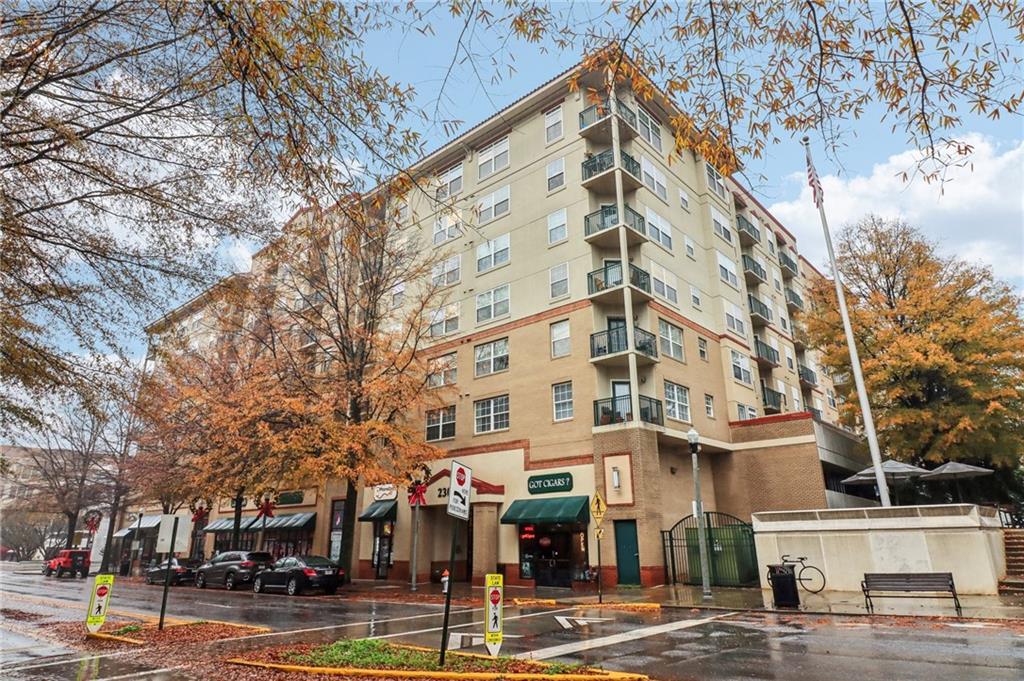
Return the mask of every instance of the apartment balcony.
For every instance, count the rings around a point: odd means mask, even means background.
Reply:
[[[612,141],[611,109],[607,99],[600,103],[589,106],[579,114],[579,134],[592,142],[611,145]],[[620,141],[624,141],[632,139],[638,134],[636,113],[621,101],[617,101],[617,115],[620,121],[619,130]]]
[[[742,259],[744,275],[746,282],[750,285],[755,285],[768,282],[768,275],[766,270],[755,260],[747,254],[743,254]]]
[[[785,292],[785,297],[787,306],[790,311],[804,311],[804,303],[802,297],[794,290],[792,288],[786,287]]]
[[[621,395],[613,398],[607,398],[594,401],[594,426],[600,426],[634,421],[630,395]],[[661,400],[641,395],[639,399],[640,405],[640,421],[660,426],[664,424]]]
[[[785,397],[782,393],[763,385],[762,390],[762,396],[764,404],[764,410],[766,414],[776,414],[781,412],[785,401]]]
[[[591,334],[590,339],[591,363],[608,366],[627,366],[630,353],[626,327],[620,327]],[[657,338],[651,333],[639,328],[634,328],[634,338],[637,363],[641,365],[651,364],[658,361],[658,349]]]
[[[588,294],[592,300],[621,306],[624,302],[623,291],[626,283],[623,276],[623,266],[617,262],[607,264],[603,267],[588,274]],[[630,263],[628,284],[632,292],[634,301],[647,301],[652,298],[651,287],[651,279],[649,273]]]
[[[821,410],[814,408],[809,408],[808,410],[811,414],[813,419],[817,421],[823,421],[823,414]]]
[[[808,341],[806,328],[795,320],[791,320],[792,330],[792,339],[794,347],[797,352],[804,352],[808,347]]]
[[[748,294],[748,302],[750,310],[751,323],[755,326],[764,326],[772,322],[772,316],[770,308],[752,294]]]
[[[780,250],[778,255],[782,273],[784,279],[788,279],[799,275],[799,272],[797,263],[785,253]]]
[[[755,226],[751,222],[741,215],[737,215],[737,230],[739,234],[741,244],[745,246],[751,246],[755,244],[759,244],[761,240],[760,230]]]
[[[581,169],[582,185],[588,190],[607,195],[615,194],[615,172],[616,166],[614,154],[612,148],[606,150],[589,158],[582,163]],[[640,163],[624,151],[620,152],[619,167],[623,170],[622,177],[624,193],[634,191],[642,185]]]
[[[799,380],[801,384],[807,387],[812,387],[817,386],[818,383],[816,373],[805,365],[801,364],[798,367]]]
[[[765,369],[771,369],[780,366],[780,355],[778,351],[766,343],[755,337],[754,343],[755,347],[755,354],[756,360],[759,366]]]
[[[640,244],[647,241],[646,224],[644,217],[627,205],[624,208],[624,220],[620,221],[616,205],[608,205],[587,215],[584,220],[585,240],[590,244],[610,249],[619,247],[617,227],[622,223],[627,227],[626,234],[629,246]]]

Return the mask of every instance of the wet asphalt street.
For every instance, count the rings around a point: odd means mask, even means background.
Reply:
[[[1022,681],[1024,675],[1024,628],[976,623],[919,622],[912,626],[841,616],[802,616],[665,609],[659,612],[635,613],[575,606],[554,608],[506,607],[503,655],[598,664],[608,669],[642,672],[662,681],[726,681],[741,680],[830,681]],[[441,606],[345,600],[343,593],[337,597],[292,597],[181,587],[171,591],[169,615],[184,619],[209,619],[267,626],[274,632],[204,645],[204,654],[225,656],[253,648],[295,642],[326,642],[344,638],[372,637],[437,647],[440,635]],[[182,670],[138,664],[131,651],[96,656],[33,640],[24,622],[3,622],[0,626],[0,676],[5,679],[189,679]],[[61,619],[81,619],[87,597],[86,581],[57,580],[0,572],[0,600],[4,607]],[[112,615],[158,614],[160,588],[121,583],[115,585]],[[452,647],[482,653],[482,608],[453,608]]]

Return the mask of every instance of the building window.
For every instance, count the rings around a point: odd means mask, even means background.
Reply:
[[[552,390],[554,421],[560,421],[570,419],[574,416],[573,399],[573,390],[571,381],[559,383],[552,385]]]
[[[665,175],[649,160],[645,157],[641,157],[642,178],[645,185],[662,199],[667,201],[667,183]]]
[[[801,407],[800,392],[798,388],[792,385],[790,388],[791,395],[793,402],[793,411],[800,411],[803,409]]]
[[[479,220],[479,224],[484,224],[509,212],[510,198],[510,187],[507,185],[483,197],[478,204]]]
[[[731,359],[733,374],[736,379],[746,384],[752,384],[752,377],[749,357],[735,350],[731,350]]]
[[[712,395],[706,394],[704,395],[705,411],[707,418],[714,418],[715,413],[714,406],[714,399]]]
[[[452,239],[458,238],[461,234],[461,230],[458,222],[452,215],[442,214],[435,220],[433,232],[433,244],[438,245]]]
[[[788,346],[784,348],[785,351],[787,366],[790,371],[795,370],[795,366],[794,359],[792,352]]]
[[[726,328],[738,335],[745,337],[745,323],[743,319],[743,310],[734,304],[726,301],[724,304],[725,310]]]
[[[837,407],[836,396],[832,388],[827,389],[827,400],[830,407],[834,409]]]
[[[461,161],[459,163],[446,170],[439,174],[438,179],[438,187],[435,195],[438,200],[442,200],[455,195],[461,191],[463,184],[463,165]]]
[[[474,402],[475,422],[475,430],[476,434],[508,429],[510,421],[509,414],[509,395],[504,395]]]
[[[691,286],[690,288],[691,304],[697,309],[701,308],[702,302],[702,294],[700,290],[695,287]]]
[[[550,324],[551,354],[552,358],[562,357],[568,355],[571,349],[570,324],[568,320],[564,320]]]
[[[453,438],[456,432],[456,407],[454,405],[439,409],[429,410],[426,413],[426,441],[432,441]]]
[[[772,270],[774,287],[778,292],[782,293],[781,273],[778,268],[773,267]]]
[[[679,190],[679,197],[680,207],[686,210],[689,210],[689,197],[688,192],[681,188]]]
[[[562,113],[562,106],[560,105],[544,113],[545,137],[546,143],[550,143],[562,137],[563,132]]]
[[[777,309],[777,313],[781,327],[786,331],[790,330],[789,329],[789,323],[785,313],[785,308],[781,306]]]
[[[767,243],[770,254],[775,255],[776,253],[776,238],[774,234],[768,233]]]
[[[566,209],[562,208],[548,215],[547,221],[548,237],[548,243],[553,244],[561,241],[567,238],[567,218]]]
[[[659,319],[659,332],[661,353],[679,360],[684,360],[683,337],[683,330],[673,325],[662,319]]]
[[[476,316],[477,322],[482,322],[508,315],[510,307],[509,285],[505,284],[494,289],[478,294],[476,298]]]
[[[456,283],[460,280],[461,264],[461,255],[454,255],[434,265],[432,269],[433,286],[448,286]]]
[[[396,309],[402,306],[404,300],[405,282],[398,282],[392,287],[391,294],[392,299],[391,304],[392,309]]]
[[[664,381],[665,397],[665,411],[667,416],[677,420],[689,422],[690,420],[689,395],[688,388],[668,381]]]
[[[459,307],[458,303],[453,303],[433,311],[431,316],[430,333],[430,337],[438,337],[458,331],[459,323]]]
[[[559,158],[548,163],[546,171],[547,181],[547,189],[549,192],[565,185],[564,158]]]
[[[560,298],[569,294],[569,287],[568,263],[563,263],[549,269],[549,292],[552,299]]]
[[[711,190],[723,199],[726,199],[726,189],[724,181],[721,174],[709,164],[705,163],[708,185]]]
[[[729,225],[729,220],[720,212],[713,208],[711,210],[714,233],[731,244],[733,241],[733,236],[732,231]]]
[[[721,253],[716,251],[717,256],[720,279],[735,288],[739,288],[736,264],[733,260]]]
[[[698,345],[698,353],[700,358],[704,361],[709,361],[708,343],[706,339],[698,337],[697,341]]]
[[[482,273],[492,269],[508,262],[510,257],[510,234],[506,233],[482,244],[477,247],[477,272]]]
[[[669,222],[664,218],[655,212],[648,208],[646,214],[648,233],[653,240],[661,244],[671,251],[672,245],[672,228]]]
[[[478,156],[478,178],[483,179],[509,166],[509,139],[507,136],[480,150]]]
[[[495,341],[479,345],[474,348],[475,368],[475,376],[480,377],[507,370],[509,366],[509,347],[507,337]]]
[[[756,408],[739,403],[737,405],[737,416],[740,421],[753,419],[757,417]]]
[[[662,151],[661,135],[660,126],[656,118],[650,114],[641,107],[638,107],[637,114],[641,137],[659,151]]]
[[[410,207],[408,201],[399,201],[396,206],[396,220],[401,223],[406,221],[410,215]]]
[[[427,384],[429,388],[434,388],[446,385],[454,385],[457,381],[457,353],[454,352],[434,358],[430,362],[430,371],[427,378]]]
[[[675,275],[668,271],[668,269],[651,260],[650,266],[654,294],[675,304],[678,304],[678,299],[677,280]]]
[[[684,236],[684,242],[686,255],[692,259],[696,259],[695,249],[695,245],[691,238],[687,236]]]

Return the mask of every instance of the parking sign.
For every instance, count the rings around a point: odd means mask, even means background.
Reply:
[[[114,578],[114,574],[97,574],[87,612],[86,624],[87,630],[91,633],[97,633],[104,623],[111,595]]]
[[[454,517],[468,521],[471,489],[472,471],[470,467],[453,460],[451,465],[450,478],[450,488],[447,507],[447,513]]]

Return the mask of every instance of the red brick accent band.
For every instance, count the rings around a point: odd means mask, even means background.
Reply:
[[[767,416],[758,418],[739,421],[728,421],[729,427],[741,427],[800,420],[811,419],[813,415],[808,411],[801,411]]]

